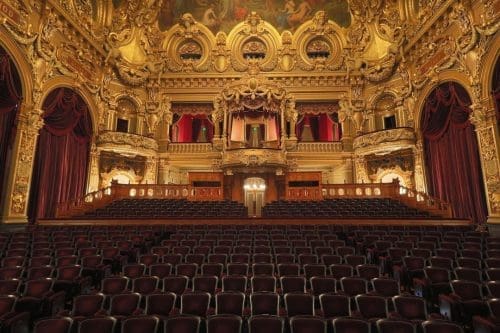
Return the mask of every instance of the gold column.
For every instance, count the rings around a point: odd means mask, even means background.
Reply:
[[[423,147],[423,142],[422,138],[418,138],[413,151],[415,164],[414,169],[414,179],[415,189],[420,192],[427,192],[426,189],[427,189],[425,173],[425,161]]]
[[[368,176],[366,163],[366,159],[362,156],[357,156],[354,161],[355,163],[355,174],[356,182],[359,183],[371,183],[370,179]]]
[[[157,161],[158,162],[157,158],[153,156],[149,156],[146,160],[145,170],[144,174],[145,174],[143,179],[141,183],[146,184],[155,184],[157,183],[157,179],[158,171],[157,173],[158,165]]]
[[[89,168],[89,176],[87,189],[87,193],[97,191],[99,188],[99,164],[100,152],[97,148],[95,142],[92,142],[91,147],[90,153]]]
[[[19,111],[19,119],[17,135],[15,139],[12,155],[12,160],[11,167],[7,175],[5,187],[6,187],[2,219],[3,223],[27,223],[28,219],[27,212],[31,181],[36,145],[40,130],[43,125],[43,121],[41,117],[43,110],[39,109],[34,109],[32,105],[22,105]]]
[[[487,108],[482,105],[475,104],[471,106],[473,112],[470,120],[474,124],[479,146],[479,153],[481,161],[484,183],[488,208],[488,223],[500,225],[500,166],[499,153],[500,143],[499,132],[494,108]]]

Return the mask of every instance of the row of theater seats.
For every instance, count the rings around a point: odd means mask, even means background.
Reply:
[[[243,204],[233,201],[189,201],[185,199],[124,199],[115,201],[104,207],[86,213],[78,218],[97,218],[101,219],[112,218],[128,219],[147,218],[151,219],[162,218],[194,217],[231,218],[248,217],[247,209]]]
[[[372,326],[369,322],[354,318],[337,318],[327,322],[321,318],[313,316],[294,316],[287,322],[281,317],[268,315],[252,316],[245,320],[237,315],[225,314],[209,316],[205,321],[199,317],[190,315],[180,316],[172,316],[163,321],[157,316],[134,316],[124,319],[120,325],[122,333],[198,333],[202,327],[208,333],[225,333],[254,332],[281,333],[288,331],[295,333],[323,333],[329,331],[337,333],[372,333]],[[70,318],[58,318],[42,320],[36,323],[34,333],[69,333],[77,330],[80,333],[113,333],[117,331],[116,317],[108,316],[89,319],[76,323]],[[381,333],[416,333],[416,326],[410,322],[392,319],[381,319],[376,321],[375,326],[376,330]],[[419,327],[423,333],[465,333],[460,325],[450,322],[435,320],[424,321]]]
[[[407,206],[396,200],[385,198],[366,198],[362,199],[352,198],[346,198],[344,199],[329,199],[321,201],[290,201],[282,200],[269,203],[263,209],[263,216],[270,218],[296,217],[321,218],[429,218],[432,216],[427,212],[418,210]]]
[[[73,329],[79,326],[72,312],[79,297],[103,294],[104,299],[99,311],[85,317],[112,316],[121,324],[127,317],[136,318],[140,314],[155,314],[148,311],[148,296],[176,297],[164,319],[191,316],[201,317],[204,330],[213,314],[224,316],[226,312],[216,308],[238,304],[232,297],[242,300],[242,313],[229,313],[243,319],[244,327],[250,322],[246,319],[263,314],[253,311],[252,299],[263,298],[269,300],[261,304],[277,304],[276,311],[267,309],[263,313],[285,323],[287,331],[294,320],[306,315],[311,321],[331,324],[332,317],[356,317],[374,330],[378,327],[374,318],[408,319],[421,329],[421,322],[428,319],[450,317],[472,328],[472,316],[478,313],[487,314],[492,294],[489,281],[451,280],[435,286],[430,270],[443,269],[453,278],[458,277],[457,264],[469,261],[478,264],[476,269],[484,279],[492,274],[498,240],[463,227],[443,228],[422,228],[311,226],[263,227],[162,226],[158,227],[60,228],[38,228],[29,233],[0,234],[2,242],[2,269],[22,269],[16,280],[5,276],[3,282],[17,284],[14,290],[1,292],[16,296],[15,314],[22,314],[29,308],[34,320],[49,316],[73,317]],[[478,306],[465,313],[459,287],[460,282],[469,282],[484,294],[472,299]],[[134,297],[139,305],[125,307],[132,310],[122,317],[112,307],[113,302]],[[439,267],[443,262],[438,254],[440,250],[453,250],[456,257],[447,268]],[[330,298],[336,307],[343,299],[347,306],[342,314],[331,314],[325,305]],[[15,262],[10,254],[16,250],[25,250],[21,267],[6,267]],[[192,305],[207,304],[200,312],[185,310],[189,300],[199,296],[207,301],[194,300]],[[365,299],[367,304],[379,304],[369,311],[379,311],[380,317],[373,317],[361,305]],[[44,290],[36,296],[29,290],[40,281],[46,281]],[[408,300],[407,310],[398,310],[397,302]],[[47,273],[33,278],[32,271],[38,269]],[[98,263],[92,267],[85,262],[90,256]],[[475,319],[475,323],[491,322],[491,318]],[[57,294],[56,303],[43,297]],[[44,304],[41,314],[33,304]],[[413,266],[416,257],[424,266]],[[446,284],[451,288],[452,293],[440,288]],[[459,257],[474,252],[476,257]],[[119,323],[114,331],[122,330]],[[315,325],[309,322],[308,330]],[[423,310],[416,315],[416,308]],[[43,250],[46,255],[38,256]]]

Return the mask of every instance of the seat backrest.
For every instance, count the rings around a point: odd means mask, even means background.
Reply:
[[[259,292],[263,291],[274,292],[276,291],[276,278],[273,276],[253,276],[251,279],[251,285],[252,293],[255,292]]]
[[[99,294],[86,295],[82,295],[76,296],[73,300],[73,305],[72,316],[80,316],[89,317],[94,315],[103,308],[105,298],[103,294],[97,293]]]
[[[222,314],[218,315],[210,316],[206,321],[207,329],[207,333],[218,333],[222,332],[229,333],[240,333],[242,328],[242,321],[241,317],[235,315],[227,314]]]
[[[393,300],[395,310],[399,315],[405,319],[411,320],[415,319],[422,320],[427,320],[427,311],[425,299],[419,297],[413,296],[394,296],[392,300]]]
[[[4,296],[0,296],[0,316],[3,316],[8,313],[14,310],[15,305],[16,301],[16,297],[12,295],[6,295]]]
[[[159,318],[155,316],[136,316],[127,318],[122,322],[121,327],[121,333],[135,333],[139,332],[156,333],[158,329],[159,322]]]
[[[197,316],[191,315],[179,315],[175,316],[171,316],[166,319],[164,323],[164,333],[199,333],[200,329],[201,318]]]
[[[248,320],[248,327],[249,333],[260,333],[265,332],[284,333],[284,318],[278,316],[268,315],[253,315]]]
[[[109,317],[98,317],[85,319],[78,323],[78,333],[113,333],[115,328],[116,323],[116,319],[112,317],[108,316]]]
[[[243,275],[232,275],[228,276],[224,276],[222,279],[222,292],[233,291],[246,292],[247,288],[247,277]]]
[[[290,319],[291,332],[300,332],[321,333],[325,333],[327,328],[326,322],[323,318],[319,317],[311,316],[297,316]]]
[[[166,276],[163,280],[163,291],[168,292],[172,292],[178,295],[182,294],[186,290],[188,285],[189,279],[187,276],[179,275],[172,275],[170,276]]]
[[[233,292],[226,292],[218,293],[215,297],[216,310],[216,314],[231,314],[241,316],[243,315],[244,306],[245,302],[245,293],[239,292],[231,291]]]
[[[65,317],[61,318],[44,319],[39,321],[35,323],[33,333],[70,333],[73,322],[70,318]]]
[[[53,285],[54,281],[50,279],[39,279],[35,280],[30,280],[25,283],[24,297],[25,296],[39,298],[43,297],[45,294],[51,290]]]
[[[21,281],[17,279],[11,279],[9,280],[0,280],[0,295],[18,295],[19,293],[20,288],[21,284]]]
[[[169,292],[158,294],[151,294],[146,297],[146,304],[145,313],[148,315],[157,315],[166,316],[170,315],[171,311],[175,306],[176,298],[176,294]]]
[[[285,306],[288,316],[289,317],[300,315],[314,315],[314,297],[307,293],[301,293],[292,292],[284,294],[284,298]]]
[[[132,281],[132,291],[135,292],[145,295],[150,294],[156,291],[157,291],[159,285],[160,279],[156,276],[143,276],[137,278]]]
[[[388,307],[386,298],[380,296],[368,295],[357,295],[355,298],[357,307],[359,312],[363,318],[369,319],[376,318],[386,318],[388,314]]]
[[[378,294],[385,297],[392,297],[397,295],[400,294],[400,286],[398,281],[394,279],[386,278],[375,278],[371,280],[373,288],[374,291]]]
[[[451,333],[464,333],[463,327],[455,323],[446,321],[438,320],[430,320],[422,323],[422,328],[424,333],[444,333],[442,332]]]
[[[193,291],[198,291],[207,292],[211,294],[211,295],[215,294],[216,289],[218,284],[218,277],[216,276],[209,276],[204,275],[200,276],[197,276],[193,277],[192,281],[193,287]]]
[[[370,323],[366,321],[358,319],[348,318],[337,318],[332,321],[335,333],[370,333]]]
[[[318,296],[324,293],[332,293],[336,292],[336,279],[331,277],[315,276],[310,278],[310,283],[312,292],[314,296]]]
[[[278,315],[279,311],[279,294],[272,292],[255,292],[250,295],[250,299],[251,315],[259,315],[263,314],[272,315]]]
[[[106,295],[112,295],[119,294],[127,290],[127,287],[129,283],[129,278],[125,277],[106,277],[108,278],[104,278],[101,282],[101,292]]]
[[[185,293],[181,295],[181,304],[180,313],[184,314],[197,315],[195,316],[205,317],[209,307],[211,297],[209,293],[205,292],[191,292],[189,293]]]
[[[368,292],[368,281],[362,278],[352,277],[344,277],[340,279],[340,281],[341,287],[343,292],[352,297],[357,295],[360,294],[364,294]]]
[[[109,310],[110,315],[116,315],[129,316],[133,314],[139,308],[141,297],[141,295],[137,293],[129,293],[127,294],[121,294],[115,295],[111,298]]]
[[[408,321],[399,320],[391,319],[379,319],[376,323],[379,333],[416,333],[416,326],[412,322]]]
[[[472,300],[482,300],[483,298],[482,288],[480,284],[471,281],[461,280],[452,280],[451,283],[451,287],[454,294],[458,295],[461,299],[465,301]]]
[[[306,281],[305,277],[296,275],[298,276],[282,276],[280,279],[280,283],[283,294],[285,294],[291,292],[302,292],[302,293],[306,291]]]

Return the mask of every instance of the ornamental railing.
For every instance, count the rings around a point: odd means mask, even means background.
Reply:
[[[101,208],[116,200],[129,199],[183,199],[191,201],[220,201],[224,199],[222,187],[197,187],[189,185],[128,184],[130,185],[114,184],[110,186],[88,194],[76,200],[58,204],[56,212],[56,218],[65,218],[82,215],[86,212]],[[397,180],[392,183],[341,184],[321,184],[315,187],[286,187],[285,196],[286,200],[307,201],[344,198],[390,198],[401,202],[411,207],[428,212],[433,216],[448,218],[452,217],[451,205],[441,200],[420,192],[401,186]]]
[[[118,184],[114,184],[110,186],[94,192],[89,193],[83,197],[76,200],[57,204],[56,218],[63,218],[82,215],[86,212],[101,208],[116,200],[127,199],[184,199],[192,201],[218,201],[223,200],[223,191],[222,187],[196,187],[189,185],[178,185],[168,184],[164,185],[150,184],[132,184],[128,185]]]

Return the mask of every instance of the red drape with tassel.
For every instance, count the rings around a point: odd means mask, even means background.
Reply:
[[[45,125],[41,130],[37,146],[30,199],[30,218],[54,218],[57,202],[64,202],[78,198],[85,194],[91,137],[92,137],[92,124],[87,105],[77,93],[69,88],[59,88],[51,93],[47,98],[43,107],[44,112],[43,117]]]
[[[424,148],[429,193],[452,204],[454,218],[470,218],[477,223],[485,222],[487,214],[482,175],[479,157],[478,145],[473,126],[469,121],[470,109],[470,99],[467,93],[461,86],[450,82],[438,86],[427,99],[422,117],[422,127],[425,141]]]
[[[3,189],[3,181],[9,167],[7,164],[7,158],[9,149],[14,141],[16,133],[16,119],[18,107],[21,102],[21,88],[20,79],[14,64],[11,58],[4,49],[0,47],[0,189]]]

